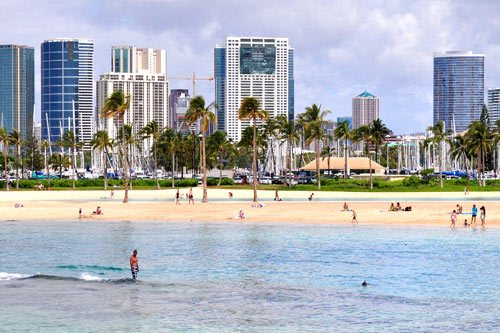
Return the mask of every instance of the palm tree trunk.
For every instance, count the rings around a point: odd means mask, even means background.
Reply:
[[[125,193],[123,201],[123,203],[128,203],[128,187],[129,177],[127,167],[128,156],[127,151],[127,144],[125,141],[125,133],[124,128],[125,120],[123,117],[122,124],[122,142],[124,158],[123,159],[123,166],[125,178]]]
[[[344,144],[344,179],[347,179],[347,148],[347,139],[345,139]]]
[[[49,161],[47,158],[46,160],[46,166],[47,172],[48,186],[47,191],[50,187],[51,185],[50,174]],[[45,151],[46,153],[46,150]]]
[[[5,175],[6,187],[6,191],[8,191],[10,190],[9,185],[9,178],[7,164],[7,150],[5,146],[4,151],[4,169]]]
[[[253,126],[253,161],[252,163],[253,181],[254,203],[258,201],[257,192],[257,165],[256,167],[257,161],[257,156],[256,137],[257,133],[256,132],[256,124],[255,119],[254,117]]]
[[[19,189],[19,177],[18,172],[19,170],[18,171],[19,163],[19,157],[20,153],[19,155],[20,148],[21,147],[17,146],[16,164],[16,189]]]
[[[219,180],[217,186],[220,186],[221,185],[223,169],[222,154],[222,150],[220,153],[219,160],[220,158],[219,169],[220,173],[219,174]]]
[[[288,187],[291,188],[291,176],[292,172],[291,151],[291,140],[289,140],[287,156],[288,156],[289,176],[288,174],[289,179],[288,183]]]
[[[478,150],[477,159],[477,175],[479,183],[479,185],[480,187],[482,183],[481,180],[481,158],[480,153]]]
[[[204,203],[208,202],[207,193],[207,180],[206,163],[206,159],[205,140],[205,131],[202,130],[202,159],[203,179],[203,194],[202,203]]]
[[[439,172],[440,180],[440,188],[443,188],[442,170],[442,151],[441,153],[442,145],[442,141],[438,146],[438,156],[439,154],[438,161]]]
[[[318,189],[321,189],[320,170],[320,149],[319,145],[320,141],[319,139],[316,139],[316,168],[318,184]]]
[[[369,150],[369,146],[367,142],[367,148],[369,163],[369,167],[370,183],[370,189],[373,189],[373,183],[372,166],[372,162]]]
[[[171,149],[171,158],[172,168],[171,166],[172,172],[172,180],[171,185],[173,189],[175,186],[175,153],[173,149]]]
[[[75,182],[75,166],[76,168],[75,159],[75,149],[76,148],[72,147],[72,152],[71,156],[72,164],[72,189],[74,190],[76,189]]]
[[[157,159],[157,146],[156,139],[153,140],[154,158],[155,164],[155,168],[154,172],[155,172],[156,185],[158,190],[160,189],[160,187],[158,179],[158,175],[157,170],[158,170]]]
[[[484,152],[483,147],[481,147],[482,163],[482,186],[485,187],[485,181],[486,183],[485,176],[485,150]]]
[[[107,151],[103,150],[103,156],[102,154],[103,159],[103,163],[104,179],[104,190],[106,191],[108,186],[107,181],[107,163],[106,152]]]

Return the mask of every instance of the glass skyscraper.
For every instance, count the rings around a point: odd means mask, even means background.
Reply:
[[[488,90],[488,109],[490,121],[493,125],[496,121],[496,120],[500,119],[500,88],[491,88],[489,89]]]
[[[61,137],[64,132],[70,130],[75,130],[77,141],[84,141],[89,142],[92,138],[94,130],[93,101],[93,80],[94,42],[90,39],[56,39],[44,41],[41,45],[41,108],[42,140],[50,140],[50,144],[55,144]]]
[[[434,53],[434,95],[433,116],[434,124],[443,120],[446,129],[450,129],[457,132],[463,132],[472,121],[480,118],[482,107],[484,103],[484,54],[473,54],[472,51],[450,51],[445,53]]]
[[[33,128],[34,104],[34,50],[32,47],[12,45],[0,45],[0,127],[5,127],[9,134],[13,130],[19,131],[23,139],[27,139],[31,137]]]
[[[238,120],[238,110],[243,99],[247,97],[255,97],[260,103],[260,107],[269,112],[271,119],[284,114],[288,118],[294,118],[294,100],[293,49],[289,45],[288,38],[250,37],[227,37],[224,46],[214,48],[215,101],[218,106],[217,117],[217,128],[226,132],[231,139],[239,141],[242,133],[245,128],[251,125],[251,120]]]

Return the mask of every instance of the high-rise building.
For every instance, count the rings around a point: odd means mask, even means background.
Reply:
[[[475,54],[471,51],[449,51],[445,53],[434,53],[434,97],[433,116],[434,124],[443,120],[446,129],[456,130],[456,132],[461,132],[466,130],[468,125],[473,121],[480,118],[481,113],[484,102],[484,60],[485,56],[482,54]]]
[[[113,46],[111,56],[112,70],[110,71],[117,73],[134,73],[157,74],[162,74],[166,73],[166,50],[155,50],[151,48],[137,48],[133,46]]]
[[[340,116],[342,117],[337,117],[337,125],[342,122],[347,121],[349,125],[349,129],[352,129],[352,118],[353,120],[352,116]]]
[[[9,133],[13,130],[19,131],[23,139],[31,137],[33,127],[34,105],[34,50],[32,47],[13,45],[0,45],[0,127],[5,127]]]
[[[379,119],[379,98],[365,91],[352,99],[352,129],[356,129],[363,125],[371,124],[374,120]]]
[[[185,135],[192,131],[199,133],[201,130],[200,121],[195,122],[190,127],[185,119],[185,115],[188,109],[191,98],[187,89],[172,89],[170,94],[169,101],[169,115],[171,120],[170,126],[174,131],[183,133]]]
[[[42,140],[49,140],[53,144],[60,140],[65,131],[74,130],[77,141],[89,142],[92,138],[94,131],[94,121],[93,102],[94,98],[93,81],[94,49],[94,43],[92,39],[64,38],[43,41],[41,45],[41,108]]]
[[[500,119],[500,88],[492,88],[488,89],[488,109],[490,120],[493,124],[496,120]]]
[[[226,44],[222,47],[217,46],[214,51],[215,102],[218,106],[217,117],[217,129],[226,131],[229,137],[236,141],[240,141],[242,132],[246,127],[251,125],[251,121],[238,119],[238,110],[243,99],[247,97],[254,97],[260,102],[261,108],[269,112],[272,118],[282,115],[293,118],[294,108],[293,50],[289,45],[288,38],[248,37],[226,37]]]
[[[166,76],[166,51],[131,47],[112,47],[112,72],[100,75],[100,79],[97,81],[96,108],[97,130],[107,130],[111,138],[116,138],[122,122],[112,118],[104,119],[99,115],[106,100],[115,90],[121,90],[127,95],[131,96],[130,107],[125,116],[124,123],[132,125],[134,135],[154,119],[160,129],[167,127],[169,119],[168,88],[168,82]],[[152,138],[144,141],[149,148],[152,144]]]

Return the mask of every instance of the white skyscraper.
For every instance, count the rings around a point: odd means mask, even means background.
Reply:
[[[121,90],[127,95],[131,96],[130,108],[125,117],[125,123],[133,125],[133,134],[137,134],[143,127],[154,119],[161,130],[168,125],[168,102],[169,90],[166,75],[166,50],[141,49],[133,47],[112,47],[112,72],[101,75],[97,82],[96,115],[98,130],[107,130],[112,138],[116,137],[121,126],[115,119],[101,119],[100,113],[107,97],[117,90]],[[148,140],[146,147],[152,146],[152,141]]]
[[[243,99],[247,97],[254,97],[260,102],[261,108],[269,112],[272,118],[282,115],[293,118],[293,49],[289,47],[288,38],[246,37],[227,37],[225,46],[221,47],[217,46],[214,51],[215,62],[214,63],[216,91],[216,102],[218,106],[217,115],[217,129],[226,131],[229,137],[236,141],[240,141],[242,132],[252,121],[239,121],[238,116],[238,110]]]
[[[500,88],[489,88],[488,91],[488,110],[491,123],[495,123],[496,120],[500,119]]]

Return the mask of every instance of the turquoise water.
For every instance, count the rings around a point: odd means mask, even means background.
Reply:
[[[430,228],[411,227],[245,223],[237,222],[221,223],[79,222],[41,222],[1,221],[0,226],[0,306],[1,331],[162,331],[313,331],[407,331],[416,332],[441,331],[496,332],[500,330],[500,229]],[[138,281],[131,281],[128,260],[133,249],[138,249],[141,270]],[[365,280],[369,283],[366,289],[360,285]]]

